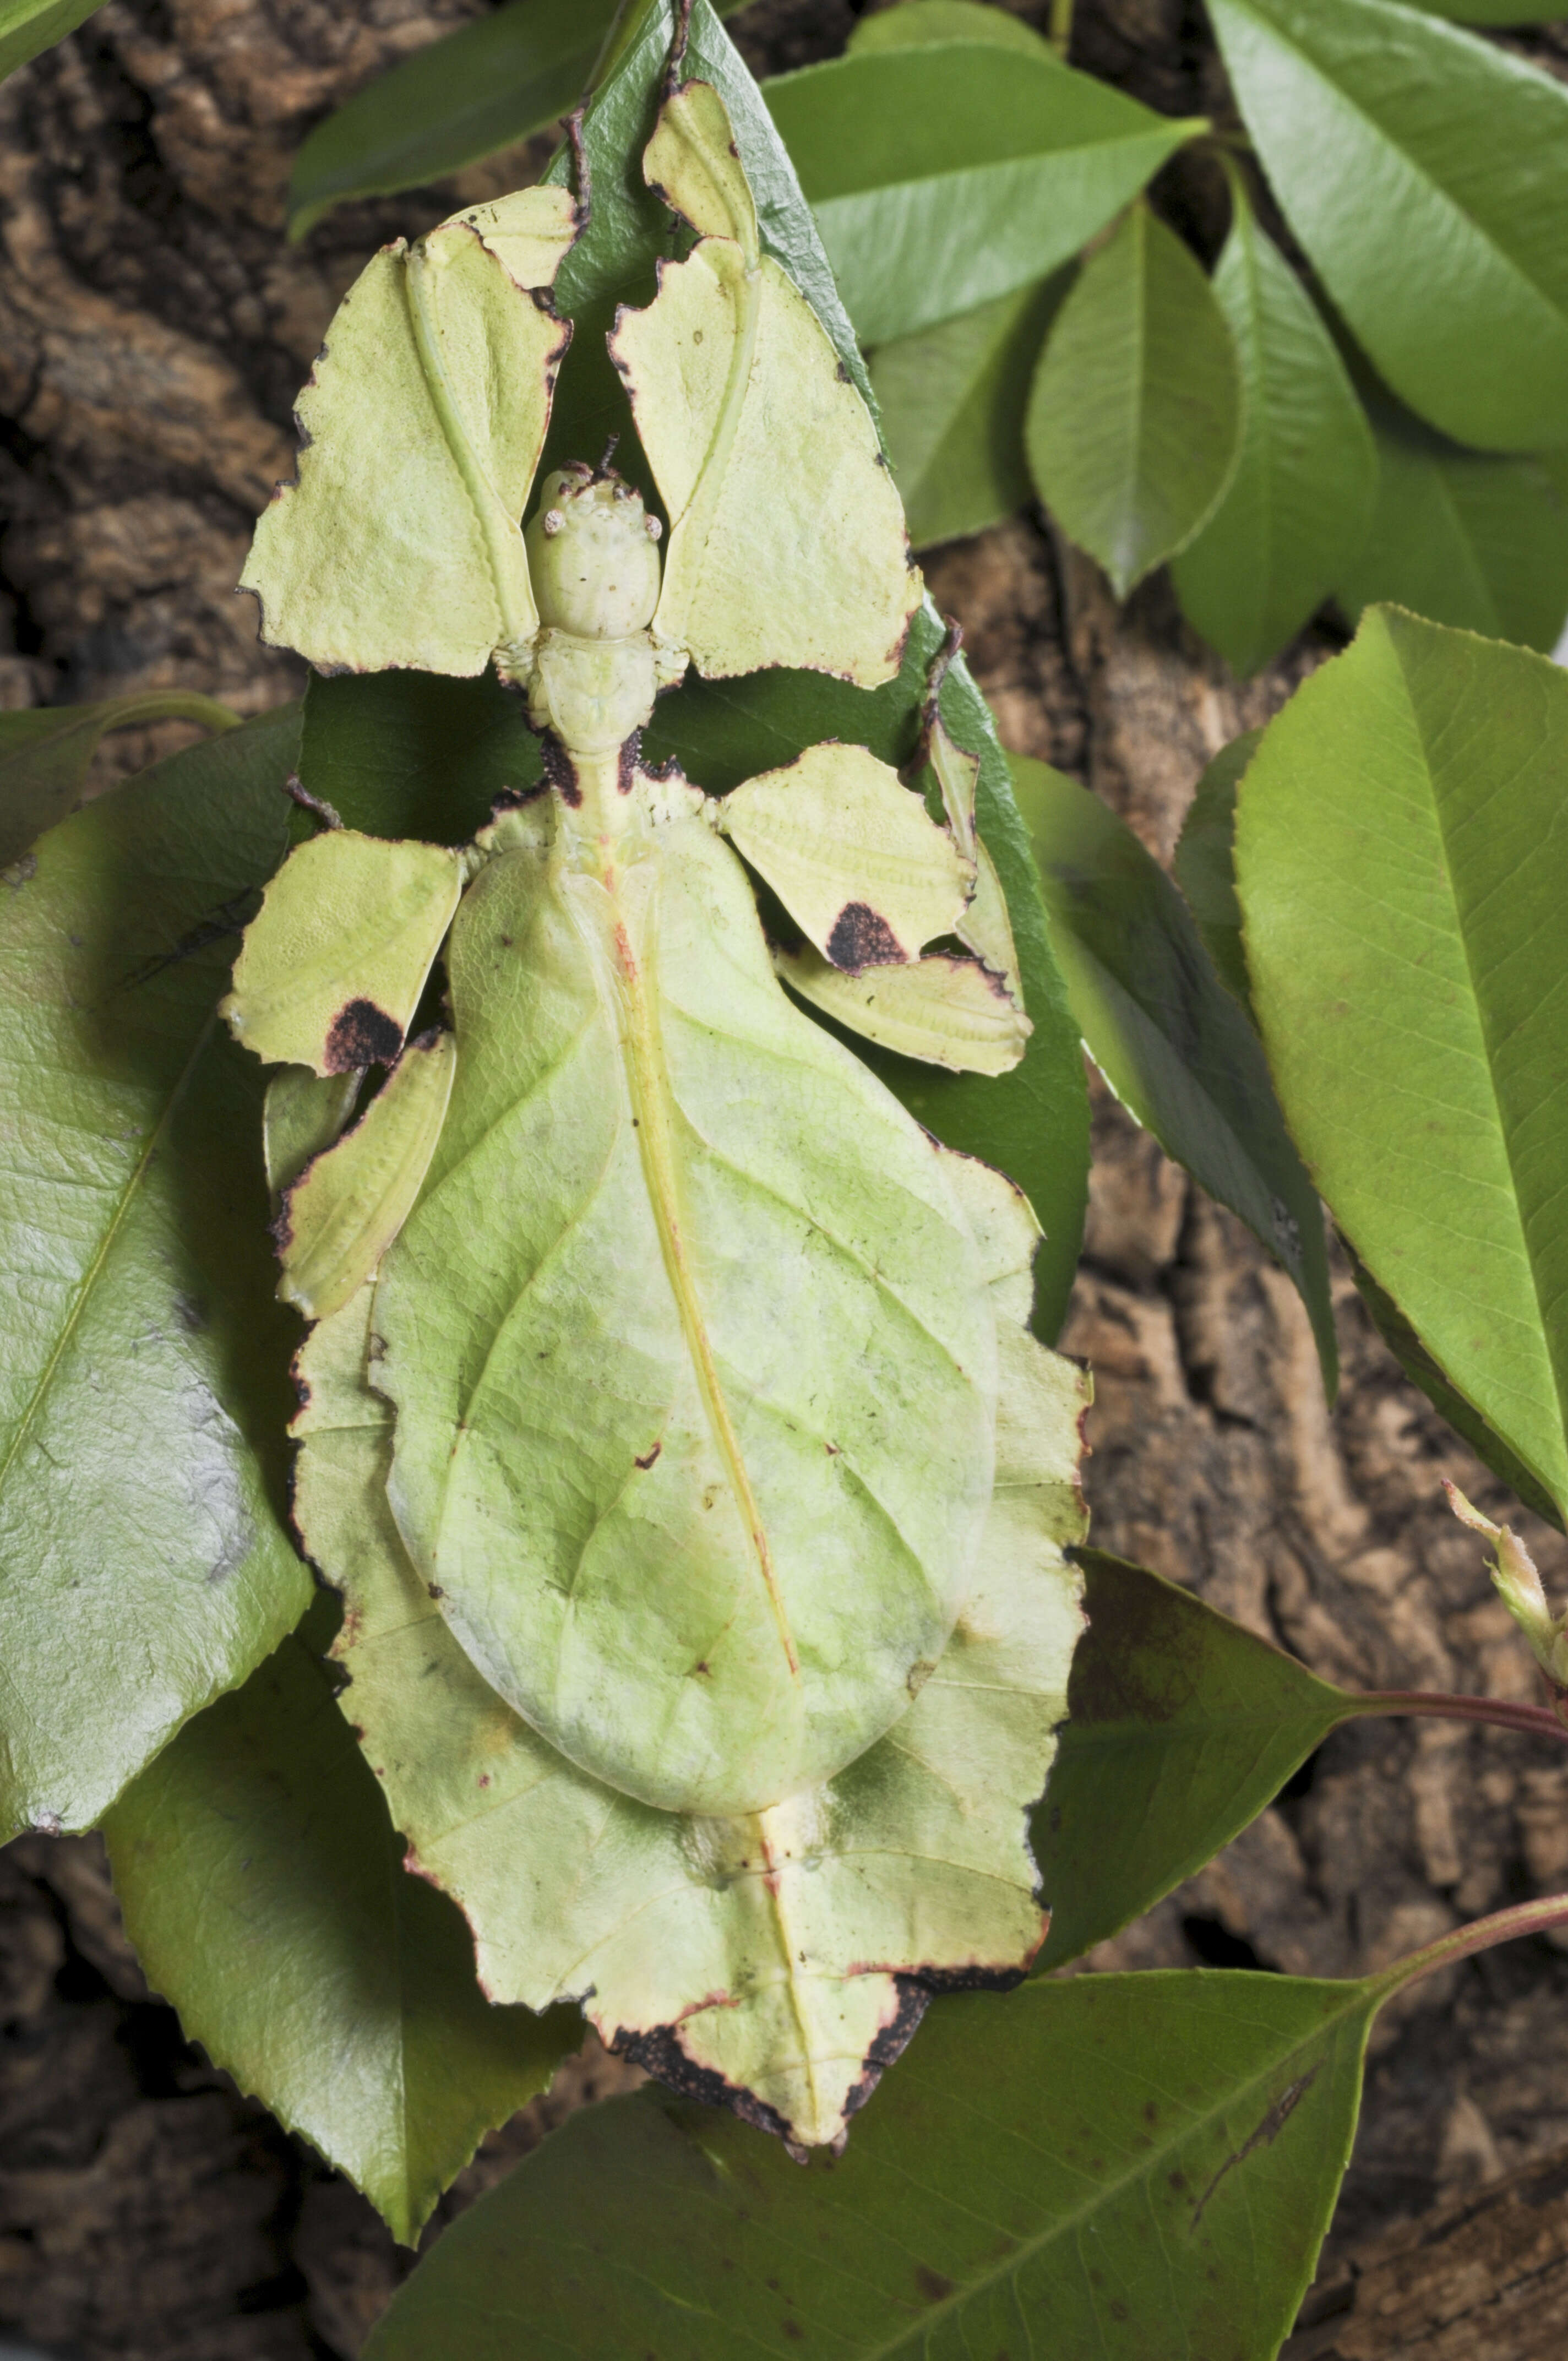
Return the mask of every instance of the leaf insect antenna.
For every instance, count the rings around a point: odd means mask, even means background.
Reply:
[[[689,37],[692,0],[678,0],[675,27],[665,71],[663,95],[666,102],[676,94],[680,87]]]
[[[611,464],[621,435],[618,432],[610,434],[607,441],[603,453],[593,473],[593,480],[597,482],[606,480],[613,471]]]
[[[960,624],[952,617],[944,617],[945,636],[931,665],[922,712],[923,736],[928,738],[939,717],[939,697],[948,672],[961,649],[963,635]]]

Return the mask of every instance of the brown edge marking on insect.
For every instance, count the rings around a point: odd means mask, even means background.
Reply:
[[[553,730],[546,729],[539,732],[543,770],[542,785],[555,789],[568,807],[576,808],[581,806],[582,795],[574,763],[564,744]]]
[[[702,2067],[690,2059],[680,2043],[678,2023],[639,2031],[620,2027],[605,2040],[609,2054],[628,2059],[680,2096],[727,2108],[745,2122],[789,2144],[789,2125],[774,2109],[746,2088],[731,2082],[715,2070]]]
[[[586,104],[578,106],[566,119],[565,126],[572,152],[576,185],[575,204],[578,237],[588,227],[592,214],[592,178],[585,135]]]
[[[630,796],[635,786],[641,763],[641,729],[633,729],[619,749],[617,775],[618,792],[623,796]]]
[[[388,1067],[394,1063],[403,1048],[403,1027],[368,998],[360,996],[346,1002],[333,1020],[324,1043],[323,1062],[328,1074],[341,1074],[374,1064]]]
[[[886,920],[865,901],[845,903],[825,941],[827,958],[840,971],[858,977],[866,968],[910,964],[908,956]]]

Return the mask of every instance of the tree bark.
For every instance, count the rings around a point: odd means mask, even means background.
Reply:
[[[376,244],[531,176],[539,157],[512,152],[432,192],[340,212],[294,247],[280,234],[288,162],[310,123],[393,60],[480,10],[480,0],[377,0],[361,11],[313,0],[111,0],[76,36],[0,88],[0,705],[56,702],[180,684],[257,711],[298,691],[301,667],[257,642],[255,607],[232,592],[254,515],[293,459],[290,409],[337,299]],[[1063,1341],[1095,1369],[1088,1486],[1098,1543],[1154,1565],[1346,1684],[1535,1693],[1531,1662],[1440,1492],[1442,1473],[1526,1528],[1552,1589],[1568,1588],[1568,1547],[1525,1517],[1401,1378],[1337,1268],[1344,1386],[1328,1411],[1304,1315],[1280,1272],[1100,1093],[1088,1250]],[[96,1846],[28,1838],[0,1861],[0,2324],[97,2361],[284,2361],[354,2354],[406,2266],[367,2206],[181,2042],[171,2013],[148,1997],[120,1934]],[[1096,1956],[1091,1967],[1241,1962],[1318,1974],[1361,1974],[1486,1908],[1568,1881],[1568,1758],[1550,1745],[1486,1729],[1379,1722],[1344,1730],[1220,1861]],[[1238,686],[1183,627],[1157,582],[1119,615],[1101,578],[1032,515],[935,555],[927,568],[938,601],[959,617],[1009,747],[1047,758],[1097,789],[1166,860],[1200,771],[1230,736],[1267,718],[1343,635],[1327,618],[1260,680]],[[1493,2279],[1515,2315],[1513,2232],[1557,2223],[1531,2161],[1568,2142],[1568,1955],[1545,1939],[1431,1977],[1386,2014],[1375,2038],[1365,2113],[1327,2269],[1353,2242],[1523,2166],[1496,2201],[1436,2217],[1441,2252]],[[1220,112],[1225,98],[1196,0],[1077,0],[1074,59],[1169,113]],[[837,52],[854,19],[847,0],[760,0],[731,26],[760,72]],[[1300,2361],[1371,2361],[1382,2289],[1413,2302],[1426,2269],[1397,2238],[1354,2279],[1354,2310]],[[444,2221],[576,2101],[597,2097],[624,2073],[593,2055],[487,2148],[441,2210]],[[1161,176],[1158,201],[1210,249],[1224,226],[1213,176],[1185,163]],[[1455,2311],[1410,2350],[1495,2361],[1549,2345],[1453,2343]],[[178,724],[112,741],[104,770],[134,768],[183,735]],[[1546,62],[1568,59],[1562,32],[1534,40]]]

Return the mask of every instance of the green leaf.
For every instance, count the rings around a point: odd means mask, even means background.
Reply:
[[[1241,379],[1234,339],[1206,277],[1181,240],[1140,203],[1132,209],[1110,240],[1091,257],[1056,317],[1036,371],[1025,416],[1025,443],[1036,487],[1067,533],[1106,568],[1119,597],[1190,542],[1219,504],[1231,478],[1241,424]]]
[[[1235,804],[1239,783],[1262,737],[1260,729],[1237,737],[1214,758],[1199,781],[1176,848],[1173,863],[1176,879],[1221,979],[1245,1010],[1250,1011],[1250,990],[1243,944],[1241,906],[1235,892],[1234,845]]]
[[[1511,1487],[1519,1499],[1546,1521],[1563,1531],[1563,1513],[1511,1450],[1448,1381],[1395,1302],[1359,1263],[1354,1271],[1357,1287],[1376,1327],[1405,1372],[1490,1469]]]
[[[1404,1314],[1444,1375],[1562,1509],[1568,1501],[1568,831],[1563,827],[1563,781],[1568,760],[1568,675],[1539,655],[1373,609],[1351,650],[1316,673],[1269,727],[1241,784],[1235,862],[1255,1007],[1286,1115],[1314,1180],[1360,1257]]]
[[[129,1935],[152,1986],[177,2008],[186,2036],[364,2191],[401,2243],[411,2246],[442,2191],[469,2160],[480,2138],[548,2085],[556,2065],[582,2038],[577,2013],[490,2006],[475,1980],[472,1940],[457,1909],[424,1880],[403,1872],[403,1847],[381,1791],[336,1706],[325,1668],[291,1638],[239,1690],[200,1714],[125,1793],[104,1822],[114,1881]]]
[[[239,718],[226,708],[204,697],[182,691],[158,691],[82,705],[33,708],[0,714],[0,866],[12,862],[46,829],[69,815],[79,803],[92,760],[103,735],[116,730],[170,719],[188,719],[216,732],[235,727]]]
[[[32,58],[64,38],[93,15],[99,0],[0,0],[0,80]]]
[[[1036,287],[1026,288],[938,325],[883,345],[870,357],[871,378],[880,409],[884,444],[905,510],[911,541],[917,550],[981,531],[1014,511],[1030,498],[1030,486],[1023,444],[1022,417],[1031,376],[1042,340],[1065,291],[1065,275],[1058,273]],[[870,27],[903,11],[862,20]]]
[[[1054,58],[1055,52],[1044,36],[1005,8],[983,5],[981,0],[899,0],[901,4],[859,18],[848,39],[847,54],[856,56],[916,45],[959,42],[988,42],[1035,57]]]
[[[1058,1969],[1137,1918],[1209,1861],[1256,1817],[1332,1730],[1358,1712],[1360,1703],[1175,1584],[1101,1551],[1080,1549],[1089,1628],[1076,1653],[1069,1690],[1069,1714],[1045,1798],[1033,1817],[1032,1842],[1052,1924],[1036,1972]]]
[[[0,1768],[5,1828],[80,1827],[92,1821],[192,1714],[242,1679],[299,1620],[311,1583],[287,1537],[283,1508],[290,1319],[277,1308],[258,1144],[262,1076],[215,1017],[239,924],[285,849],[298,709],[291,707],[175,756],[49,831],[0,889],[0,1093],[10,1139],[0,1206],[8,1297],[0,1356],[0,1554],[6,1594],[6,1719]]]
[[[1294,271],[1258,225],[1238,177],[1233,179],[1234,223],[1213,279],[1213,293],[1234,334],[1242,375],[1242,430],[1237,467],[1219,508],[1174,564],[1173,579],[1184,613],[1239,675],[1255,673],[1279,653],[1343,577],[1347,560],[1364,544],[1376,483],[1376,458],[1367,423],[1332,338]]]
[[[502,687],[492,671],[471,681],[411,671],[311,677],[304,698],[298,774],[305,789],[332,807],[347,827],[388,839],[412,838],[454,846],[466,841],[486,823],[498,798],[519,799],[538,785],[543,774],[539,741],[527,723],[522,698]]]
[[[947,1073],[852,1041],[853,1048],[923,1124],[946,1144],[1004,1170],[1028,1194],[1047,1235],[1036,1263],[1036,1333],[1049,1340],[1060,1325],[1077,1263],[1086,1195],[1088,1114],[1079,1034],[1050,947],[1028,840],[1015,806],[1008,769],[985,704],[960,664],[951,666],[944,683],[941,712],[959,745],[981,753],[977,817],[981,834],[1002,878],[1018,955],[1023,992],[1035,1027],[1021,1064],[1001,1078]],[[826,736],[865,746],[895,767],[905,768],[916,755],[927,675],[942,642],[942,625],[928,603],[915,618],[898,681],[872,693],[807,674],[771,673],[720,684],[690,683],[660,701],[645,741],[651,762],[673,756],[711,793],[723,793],[759,770],[781,766]]]
[[[1211,0],[1210,13],[1239,106],[1280,205],[1340,313],[1388,383],[1410,407],[1457,441],[1494,450],[1530,450],[1562,441],[1568,411],[1568,88],[1475,36],[1386,0]]]
[[[1046,53],[1029,57],[987,39],[872,49],[771,81],[763,94],[795,165],[856,329],[868,345],[900,337],[1037,281],[1073,256],[1203,124],[1167,119]]]
[[[1436,621],[1552,652],[1568,618],[1568,483],[1549,459],[1490,456],[1462,449],[1387,403],[1374,408],[1380,476],[1370,531],[1355,561],[1341,570],[1335,588],[1353,621],[1369,605],[1390,600]]]
[[[1337,1359],[1321,1207],[1287,1132],[1256,1034],[1210,962],[1195,924],[1177,890],[1124,823],[1097,797],[1042,763],[1014,756],[1010,764],[1040,870],[1057,952],[1088,1051],[1129,1111],[1214,1196],[1242,1218],[1293,1279],[1310,1315],[1329,1397],[1336,1382]]]
[[[581,2112],[444,2233],[368,2337],[363,2361],[446,2361],[460,2316],[464,2361],[512,2361],[523,2352],[608,2361],[647,2351],[697,2361],[829,2351],[841,2361],[956,2361],[1034,2351],[1055,2361],[1266,2361],[1288,2332],[1310,2279],[1352,2143],[1368,2026],[1393,1979],[1345,1984],[1267,1975],[1196,1971],[1034,1982],[1008,1998],[959,1996],[940,2006],[852,2130],[844,2157],[802,2169],[753,2130],[652,2090]]]

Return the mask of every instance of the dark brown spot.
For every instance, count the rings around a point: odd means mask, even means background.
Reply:
[[[637,782],[641,751],[641,730],[634,730],[620,747],[618,761],[618,789],[622,796],[629,795]]]
[[[636,1456],[633,1464],[641,1471],[646,1471],[653,1466],[661,1455],[663,1446],[662,1438],[655,1441],[646,1455]]]
[[[924,2264],[916,2266],[915,2277],[916,2284],[923,2297],[929,2302],[944,2302],[956,2292],[956,2282],[947,2276]]]
[[[334,1020],[326,1040],[324,1061],[328,1073],[344,1074],[373,1064],[384,1066],[393,1063],[402,1049],[403,1032],[399,1023],[367,998],[357,998],[347,1003]]]
[[[705,1660],[699,1660],[694,1668],[695,1674],[706,1676],[711,1676],[710,1664]]]
[[[886,921],[865,902],[846,903],[835,923],[826,945],[828,960],[840,970],[856,974],[868,966],[905,963],[905,953]]]
[[[432,1583],[426,1585],[429,1597],[433,1600],[439,1600],[444,1594],[441,1586]]]
[[[728,2107],[754,2126],[785,2139],[788,2127],[777,2112],[747,2090],[731,2083],[717,2071],[695,2064],[681,2047],[676,2026],[667,2025],[639,2033],[619,2028],[606,2045],[612,2054],[628,2059],[682,2096]]]
[[[786,2315],[781,2323],[784,2335],[791,2341],[802,2341],[806,2333],[798,2321]]]

